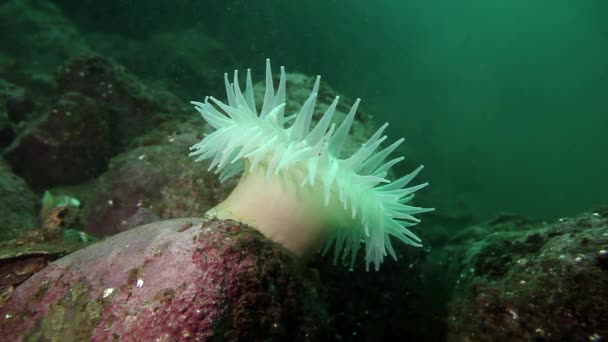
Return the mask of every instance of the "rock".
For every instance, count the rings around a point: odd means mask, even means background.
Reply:
[[[13,141],[17,134],[16,128],[19,123],[27,119],[28,114],[33,110],[34,104],[30,93],[24,88],[0,78],[0,151],[9,145]]]
[[[193,113],[193,111],[186,101],[180,100],[171,93],[164,90],[146,86],[143,82],[129,72],[122,66],[98,55],[86,55],[67,61],[60,69],[55,78],[60,92],[79,92],[93,99],[101,106],[106,107],[113,127],[111,140],[114,145],[113,151],[121,151],[134,138],[155,128],[167,120],[177,120]]]
[[[0,106],[0,151],[10,144],[15,138],[15,133],[10,121],[9,122],[8,114]]]
[[[193,162],[187,155],[188,148],[199,140],[192,134],[180,134],[173,137],[168,131],[150,146],[144,146],[122,153],[111,159],[108,170],[97,179],[93,188],[89,188],[87,193],[82,194],[83,206],[83,219],[86,223],[87,231],[95,235],[102,236],[111,235],[135,227],[134,223],[148,223],[157,220],[201,215],[222,200],[231,189],[227,184],[220,184],[215,175],[206,170],[205,165]]]
[[[25,231],[29,231],[38,227],[38,214],[36,208],[39,199],[33,192],[25,181],[14,174],[6,162],[0,158],[0,241],[13,238]]]
[[[448,267],[459,271],[458,285],[449,304],[447,339],[452,341],[473,340],[512,340],[599,341],[608,335],[608,271],[603,261],[608,253],[608,210],[596,210],[570,218],[564,218],[552,223],[541,222],[514,215],[502,216],[482,227],[461,231],[445,249],[450,257]]]
[[[81,241],[73,240],[64,240],[56,239],[52,241],[39,243],[34,242],[28,243],[25,241],[17,239],[0,242],[0,308],[2,308],[11,297],[16,287],[40,270],[47,266],[49,262],[53,261],[87,245]]]
[[[208,221],[201,219],[177,219],[140,226],[57,260],[29,279],[15,290],[5,307],[0,309],[0,336],[10,341],[29,340],[92,340],[97,341],[120,340],[173,341],[187,339],[198,341],[220,340],[226,341],[281,340],[319,340],[325,338],[327,320],[324,308],[320,305],[314,289],[296,272],[291,258],[283,248],[266,239],[254,229],[229,221]]]
[[[70,92],[63,95],[41,121],[29,128],[7,152],[6,157],[11,163],[16,173],[27,180],[35,188],[44,188],[52,185],[63,184],[75,184],[89,179],[101,173],[106,167],[110,152],[109,131],[106,112],[91,98],[76,92]]]
[[[0,110],[5,107],[6,111],[7,117],[13,124],[27,119],[27,114],[31,112],[34,108],[34,104],[31,93],[26,89],[0,78]]]

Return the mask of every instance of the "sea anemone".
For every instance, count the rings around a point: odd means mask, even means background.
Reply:
[[[391,236],[411,246],[422,246],[418,237],[407,228],[421,221],[412,215],[433,210],[407,205],[417,191],[429,183],[406,187],[424,166],[419,167],[409,174],[392,181],[387,178],[389,169],[405,158],[399,157],[385,161],[389,154],[402,143],[403,138],[380,150],[380,145],[387,138],[381,134],[389,124],[386,123],[352,154],[344,155],[343,149],[360,100],[356,100],[343,122],[338,127],[330,122],[339,100],[337,96],[316,125],[310,127],[320,82],[320,75],[316,79],[311,94],[296,114],[285,117],[286,75],[282,66],[278,88],[275,93],[269,59],[266,62],[266,86],[261,112],[256,109],[250,70],[247,70],[245,93],[241,91],[236,70],[232,84],[225,73],[227,104],[213,97],[206,97],[204,102],[191,102],[206,121],[215,131],[205,136],[202,141],[191,147],[191,156],[197,156],[196,161],[211,159],[209,170],[215,169],[222,181],[242,173],[237,186],[225,200],[207,212],[208,216],[239,221],[256,228],[268,238],[282,245],[298,257],[305,258],[320,249],[325,253],[333,246],[335,263],[342,256],[352,266],[362,241],[366,247],[366,269],[372,262],[377,271],[387,253],[397,259],[391,243]]]

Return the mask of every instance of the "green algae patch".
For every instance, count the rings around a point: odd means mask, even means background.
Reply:
[[[82,281],[71,287],[70,287],[59,302],[50,306],[45,319],[40,321],[30,335],[25,338],[30,341],[48,340],[53,341],[82,341],[90,339],[93,330],[99,323],[103,306],[99,301],[90,299],[90,287]]]

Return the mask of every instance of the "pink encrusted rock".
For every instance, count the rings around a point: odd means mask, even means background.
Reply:
[[[197,218],[186,218],[159,222],[137,227],[67,256],[54,262],[19,286],[4,308],[0,308],[0,336],[5,340],[15,341],[26,340],[161,341],[191,340],[204,341],[213,339],[228,340],[256,340],[281,339],[293,336],[295,340],[316,340],[325,336],[327,320],[325,312],[308,282],[298,275],[291,258],[283,248],[266,239],[256,230],[232,221],[208,220]]]

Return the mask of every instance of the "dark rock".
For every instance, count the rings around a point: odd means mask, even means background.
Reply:
[[[38,216],[37,207],[39,199],[32,191],[24,180],[14,174],[8,165],[4,160],[0,159],[0,241],[13,238],[25,231],[31,230],[38,227]]]
[[[8,114],[0,107],[0,151],[7,146],[13,141],[15,137],[15,133],[11,124],[8,118]]]
[[[27,114],[31,112],[34,108],[34,103],[30,92],[24,88],[7,81],[0,79],[0,111],[3,107],[5,108],[8,120],[12,123],[17,123],[27,119]]]
[[[17,135],[16,129],[18,124],[27,119],[28,114],[33,110],[34,106],[31,96],[27,90],[12,83],[0,78],[0,151],[11,144]]]
[[[175,120],[192,114],[193,110],[188,106],[186,101],[179,100],[171,93],[146,86],[123,67],[97,55],[87,55],[67,61],[59,70],[56,79],[60,92],[68,92],[75,91],[83,94],[93,99],[98,103],[108,108],[108,117],[112,131],[111,139],[114,151],[121,151],[134,138],[153,129],[163,122],[170,119]]]
[[[127,230],[138,226],[155,222],[161,221],[161,218],[156,215],[152,210],[147,208],[138,207],[134,214],[129,217],[124,224],[125,230]]]
[[[155,340],[172,341],[188,339],[199,341],[242,341],[275,340],[316,341],[325,339],[327,320],[323,307],[319,303],[314,290],[294,269],[291,258],[282,248],[266,239],[255,230],[229,221],[206,221],[199,219],[177,219],[139,227],[117,235],[54,262],[18,287],[6,305],[0,311],[0,335],[7,340],[90,340],[105,341],[119,338],[125,340]]]
[[[457,290],[449,306],[448,329],[448,339],[453,341],[472,340],[513,340],[598,341],[608,334],[608,273],[605,266],[605,256],[608,252],[608,211],[597,210],[571,218],[565,218],[550,224],[513,217],[504,217],[491,223],[485,235],[472,236],[468,241],[453,241],[446,249],[451,255],[452,268],[457,268],[460,273]]]
[[[338,260],[337,264],[333,264],[330,255],[324,257],[320,255],[313,259],[311,266],[318,270],[323,291],[322,295],[327,304],[332,331],[333,341],[444,341],[444,323],[441,309],[445,306],[446,297],[442,283],[437,283],[435,279],[426,277],[424,273],[427,263],[428,250],[395,243],[394,247],[399,258],[398,262],[387,256],[378,272],[365,270],[365,253],[361,250],[353,268],[348,267],[349,260]]]
[[[41,121],[35,124],[20,137],[16,145],[11,147],[6,156],[13,166],[16,173],[23,177],[35,188],[42,188],[57,184],[73,184],[87,180],[99,174],[106,168],[109,155],[109,128],[106,120],[107,112],[92,99],[79,93],[72,92],[63,95]]]

